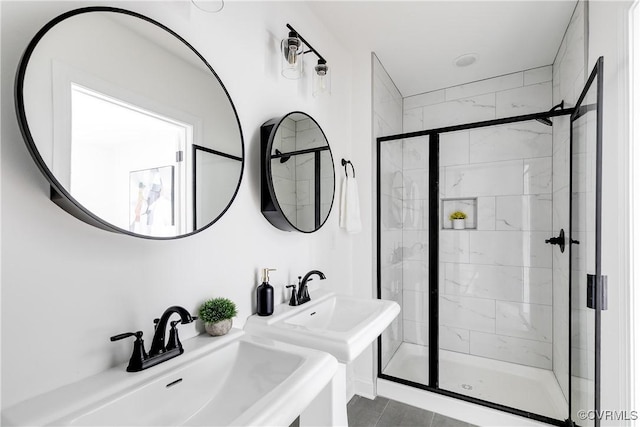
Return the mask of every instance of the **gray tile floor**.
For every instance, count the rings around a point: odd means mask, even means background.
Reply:
[[[385,398],[379,396],[372,400],[356,395],[350,401],[347,406],[348,418],[349,427],[445,427],[473,427],[472,425],[461,421]]]

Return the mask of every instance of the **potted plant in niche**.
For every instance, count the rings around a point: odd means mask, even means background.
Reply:
[[[459,230],[464,229],[465,229],[465,221],[467,217],[467,216],[464,212],[460,211],[456,211],[452,213],[451,213],[449,217],[452,222],[453,229]]]
[[[212,298],[203,303],[199,310],[199,317],[204,323],[206,331],[213,336],[219,336],[224,335],[232,328],[232,318],[237,315],[237,309],[234,302],[226,298]]]

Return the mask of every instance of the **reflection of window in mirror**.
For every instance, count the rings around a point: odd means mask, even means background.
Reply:
[[[118,227],[140,234],[154,236],[171,236],[187,233],[189,217],[186,213],[188,198],[186,156],[193,144],[193,129],[190,125],[76,84],[71,84],[71,109],[70,192],[72,196],[90,210]]]
[[[16,81],[16,98],[19,122],[31,154],[51,183],[53,200],[78,219],[108,230],[152,237],[181,237],[201,230],[216,221],[232,203],[240,184],[244,165],[243,138],[238,117],[229,95],[211,67],[191,45],[161,24],[136,13],[117,9],[88,7],[68,12],[54,19],[33,38],[20,63]],[[166,201],[171,214],[147,214],[152,201]],[[130,161],[124,159],[125,153],[136,157]]]

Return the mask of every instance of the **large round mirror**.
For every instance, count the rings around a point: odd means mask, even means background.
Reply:
[[[288,231],[296,230],[307,233],[316,231],[326,222],[333,204],[335,189],[335,174],[332,154],[326,136],[316,121],[307,114],[300,112],[294,112],[267,122],[261,128],[262,150],[262,214],[277,228]]]
[[[33,158],[51,183],[53,200],[78,218],[104,229],[142,237],[164,239],[187,236],[208,227],[223,215],[234,199],[240,184],[244,163],[244,146],[241,128],[235,108],[223,84],[205,59],[181,37],[161,24],[134,12],[108,7],[91,7],[71,11],[54,19],[38,32],[27,48],[20,63],[16,80],[16,107],[21,130]]]

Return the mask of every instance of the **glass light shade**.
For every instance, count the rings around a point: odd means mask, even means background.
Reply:
[[[290,32],[289,37],[282,40],[281,45],[281,53],[282,67],[281,72],[284,77],[290,79],[298,79],[302,76],[303,70],[303,45],[295,32]]]
[[[319,60],[317,65],[314,67],[313,82],[313,96],[316,97],[322,95],[331,93],[331,76],[329,67],[326,65],[326,61],[322,60]]]

